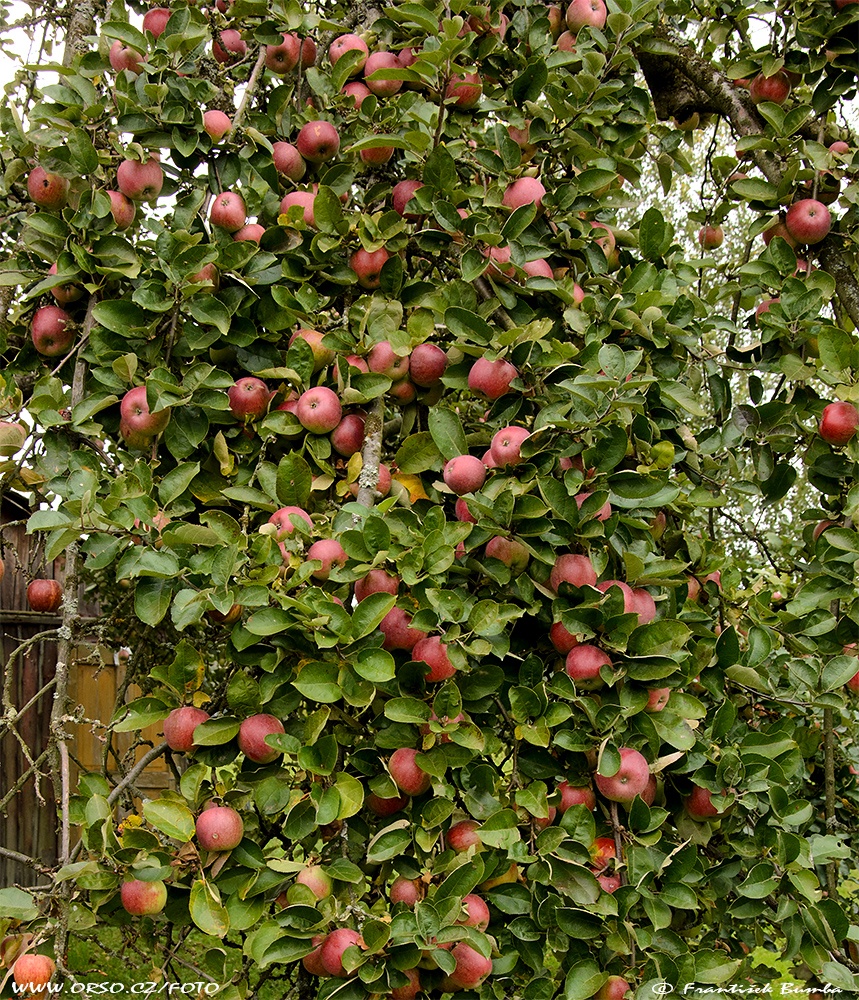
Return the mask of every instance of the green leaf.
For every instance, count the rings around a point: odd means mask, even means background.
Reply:
[[[221,901],[220,894],[216,886],[202,879],[194,880],[190,894],[189,908],[191,917],[195,925],[206,934],[223,939],[230,930],[229,914]]]
[[[352,638],[356,640],[370,634],[377,628],[384,617],[389,613],[396,603],[396,596],[384,593],[376,593],[368,596],[358,604],[352,615]]]
[[[31,893],[16,887],[0,888],[0,916],[14,920],[26,922],[36,919],[39,912]]]
[[[303,695],[311,701],[322,703],[333,703],[340,700],[342,694],[338,681],[338,667],[332,663],[318,661],[306,664],[301,670],[297,679],[292,682],[293,686]]]
[[[608,978],[595,961],[589,959],[574,964],[570,969],[566,977],[564,987],[564,1000],[586,1000],[594,995]]]
[[[162,621],[170,607],[173,595],[173,582],[165,579],[149,578],[141,578],[136,585],[134,602],[135,612],[138,618],[146,624],[152,626],[158,625]]]
[[[407,474],[416,474],[432,470],[440,470],[443,463],[443,457],[429,431],[423,431],[409,435],[396,453],[396,464],[401,472]]]
[[[67,145],[69,152],[71,165],[82,175],[89,175],[97,169],[99,161],[98,154],[92,141],[87,133],[79,128],[72,128],[68,134],[67,139]]]
[[[145,801],[143,805],[143,815],[147,822],[160,831],[170,837],[183,843],[190,841],[195,833],[195,819],[189,808],[182,802],[163,796],[158,799]]]
[[[430,409],[427,422],[432,439],[443,459],[448,461],[460,455],[467,454],[468,446],[462,424],[458,415],[451,410],[436,406]]]
[[[282,458],[277,468],[276,488],[278,500],[285,506],[293,506],[304,507],[308,501],[312,484],[312,471],[307,461],[300,455],[296,453],[289,453]]]
[[[647,260],[655,261],[662,257],[670,247],[673,237],[672,227],[663,217],[660,211],[655,208],[649,208],[642,217],[639,230],[639,246],[642,254]]]

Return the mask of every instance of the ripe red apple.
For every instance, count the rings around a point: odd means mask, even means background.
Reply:
[[[592,26],[602,30],[606,22],[607,12],[604,0],[572,0],[566,11],[566,23],[569,30],[575,34],[584,26]]]
[[[571,806],[581,804],[591,811],[596,811],[596,798],[592,788],[588,786],[571,785],[565,780],[558,784],[557,789],[560,793],[560,801],[557,807],[559,813],[565,813]]]
[[[443,475],[444,482],[452,491],[458,495],[475,492],[483,486],[486,476],[486,468],[479,458],[469,455],[460,455],[448,461],[444,466]]]
[[[296,410],[296,415],[304,428],[315,434],[326,434],[334,430],[340,422],[342,415],[342,408],[339,398],[335,392],[326,386],[318,386],[305,391],[299,398]]]
[[[684,805],[687,812],[692,819],[701,822],[726,814],[726,810],[718,808],[713,800],[714,794],[708,789],[698,786],[694,786],[691,794],[684,799]],[[728,793],[725,789],[719,793],[715,793],[717,798],[726,798]]]
[[[851,153],[851,148],[848,143],[841,140],[837,140],[830,144],[828,148],[830,152],[839,155],[846,155]],[[852,0],[852,2],[859,2],[859,0]]]
[[[85,293],[83,288],[72,282],[67,282],[52,287],[50,291],[56,302],[60,305],[70,304],[82,298]],[[53,263],[49,269],[48,274],[54,276],[58,273],[57,264]]]
[[[818,200],[809,198],[799,200],[789,207],[785,217],[785,226],[789,233],[799,244],[815,244],[823,240],[830,230],[832,221],[828,207]]]
[[[422,986],[420,978],[420,970],[416,968],[400,970],[409,980],[408,984],[404,986],[392,988],[390,992],[391,1000],[415,1000],[418,995],[422,990]]]
[[[385,76],[384,70],[400,70],[402,66],[395,54],[390,52],[374,52],[368,56],[363,69],[365,82],[370,91],[377,96],[384,97],[394,96],[402,87],[402,81]],[[372,78],[374,73],[383,74],[377,79]]]
[[[213,55],[216,61],[223,65],[234,63],[243,58],[247,53],[247,44],[241,37],[239,31],[232,29],[223,29],[213,43]]]
[[[724,238],[724,233],[721,226],[714,226],[706,225],[699,230],[698,235],[698,241],[703,249],[708,250],[717,248],[722,245]]]
[[[219,194],[213,199],[210,210],[210,221],[212,225],[223,229],[229,233],[235,233],[245,225],[246,219],[246,208],[244,200],[238,193],[227,191]]]
[[[603,522],[611,518],[612,510],[610,503],[606,501],[593,516],[594,519]],[[575,495],[575,500],[580,510],[584,503],[592,494],[589,492],[583,492]]]
[[[667,688],[654,688],[649,690],[647,703],[644,710],[649,713],[655,713],[663,711],[667,705],[670,697],[671,689]]]
[[[649,765],[641,753],[631,748],[621,748],[619,752],[621,759],[620,768],[615,774],[609,777],[595,773],[594,780],[600,793],[608,800],[623,803],[631,803],[636,796],[642,794],[647,787],[650,776]]]
[[[814,528],[812,533],[813,541],[817,541],[821,535],[825,532],[827,528],[831,527],[837,524],[837,522],[824,519],[819,522]]]
[[[319,560],[322,564],[321,568],[312,571],[311,575],[316,579],[327,580],[334,565],[343,567],[347,560],[347,555],[340,542],[335,539],[319,539],[311,545],[307,551],[306,557],[307,561]]]
[[[117,169],[116,177],[118,190],[133,201],[152,201],[156,199],[162,190],[164,177],[159,161],[151,155],[146,161],[127,159],[122,162]]]
[[[586,555],[570,554],[563,554],[557,558],[550,575],[548,583],[549,588],[556,593],[561,583],[567,583],[576,587],[591,586],[595,587],[597,581],[596,572],[590,559]]]
[[[576,682],[577,687],[586,690],[593,690],[604,685],[600,672],[602,666],[613,667],[613,662],[606,652],[593,645],[587,644],[580,644],[571,649],[566,658],[565,667],[568,676]]]
[[[838,446],[842,446],[848,443],[854,436],[859,426],[859,412],[851,403],[839,401],[827,405],[824,409],[819,424],[819,433],[825,442]]]
[[[379,165],[387,163],[393,157],[395,150],[393,146],[386,146],[363,149],[359,152],[359,156],[362,162],[369,165]]]
[[[317,54],[317,47],[314,39],[308,36],[302,39],[300,49],[300,65],[305,69],[315,65]]]
[[[317,865],[309,865],[296,875],[296,884],[303,885],[310,889],[318,901],[329,897],[333,889],[333,879]]]
[[[369,50],[367,44],[360,36],[353,34],[344,34],[334,39],[329,48],[328,53],[330,62],[333,67],[346,52],[357,51],[362,53],[364,58],[359,60],[349,74],[353,76],[361,72],[369,55]]]
[[[598,584],[596,589],[603,593],[607,593],[611,588],[616,587],[621,590],[624,600],[624,613],[628,614],[637,613],[632,589],[625,582],[617,580],[611,579],[602,582]]]
[[[281,202],[280,209],[280,213],[285,215],[289,213],[290,208],[297,205],[303,209],[303,219],[306,225],[315,227],[315,214],[314,210],[316,194],[311,191],[294,191],[285,195]]]
[[[579,644],[579,640],[577,636],[569,632],[562,623],[559,621],[553,623],[549,631],[549,638],[558,653],[565,655],[572,649]]]
[[[594,996],[593,1000],[623,1000],[627,993],[632,990],[631,985],[624,979],[620,976],[612,975],[608,979],[600,988]]]
[[[412,796],[420,795],[428,791],[431,785],[431,776],[421,769],[415,758],[419,751],[409,748],[401,748],[394,751],[389,762],[389,770],[392,778],[399,789],[407,795]]]
[[[57,210],[63,209],[67,202],[69,187],[69,181],[60,175],[46,172],[42,166],[35,166],[29,175],[27,182],[28,193],[32,201],[41,207]]]
[[[383,648],[389,651],[400,650],[411,652],[420,640],[427,637],[426,633],[411,626],[412,616],[402,609],[395,606],[382,620],[379,626],[384,635]]]
[[[268,523],[274,524],[277,529],[275,538],[279,541],[292,534],[295,530],[293,520],[304,520],[312,531],[313,524],[309,514],[301,508],[296,506],[285,506],[277,511],[268,519]]]
[[[265,49],[265,66],[274,73],[284,75],[292,71],[298,63],[300,56],[300,44],[296,35],[289,33],[283,33],[281,43],[276,45],[267,45]]]
[[[410,355],[401,356],[396,354],[389,341],[382,341],[372,346],[367,358],[368,371],[383,374],[395,381],[405,379],[410,369]]]
[[[518,377],[518,372],[514,365],[503,359],[498,359],[494,361],[481,357],[476,360],[469,371],[468,380],[469,388],[492,401],[499,399],[509,391],[512,381]]]
[[[321,947],[320,954],[320,961],[328,975],[340,978],[346,978],[349,974],[344,967],[342,960],[344,952],[351,946],[364,947],[364,941],[359,933],[348,928],[338,928],[327,935]]]
[[[243,821],[240,814],[232,807],[216,805],[201,812],[196,822],[196,836],[201,848],[208,851],[216,852],[232,850],[241,842],[244,830]]]
[[[265,741],[267,736],[284,734],[285,730],[281,721],[270,714],[261,713],[249,717],[243,720],[240,726],[238,737],[238,742],[241,752],[252,761],[263,764],[270,763],[283,752],[268,745]]]
[[[167,901],[167,889],[165,883],[159,880],[151,881],[144,881],[135,879],[122,883],[120,891],[121,902],[124,909],[131,915],[149,915],[158,913],[162,911]]]
[[[786,101],[791,91],[791,84],[789,79],[783,71],[778,71],[770,76],[758,75],[752,79],[749,85],[749,93],[753,103],[757,104],[767,101],[781,105]]]
[[[777,236],[783,239],[794,249],[798,244],[797,240],[793,238],[786,227],[783,219],[779,218],[775,223],[764,230],[761,234],[765,244],[768,246],[772,239]]]
[[[324,977],[328,975],[327,971],[321,963],[321,946],[325,939],[325,935],[320,934],[313,936],[312,941],[314,948],[310,953],[302,958],[302,964],[305,970],[310,974],[319,977]],[[277,898],[277,904],[284,907],[290,904],[287,893],[281,893]]]
[[[576,52],[576,35],[568,30],[564,30],[558,37],[556,41],[556,47],[559,51],[566,52]]]
[[[232,234],[233,240],[237,242],[254,242],[259,244],[265,232],[265,228],[261,224],[255,223],[248,223]]]
[[[454,107],[463,110],[469,110],[477,105],[482,95],[482,83],[480,77],[477,73],[472,72],[463,74],[453,74],[450,78],[445,93],[445,102],[451,102]]]
[[[513,210],[528,204],[535,204],[539,211],[542,207],[542,200],[546,193],[544,185],[536,178],[524,176],[511,183],[506,189],[502,201],[504,207]]]
[[[299,181],[304,177],[306,170],[306,162],[299,152],[296,146],[291,143],[283,141],[278,141],[273,144],[273,163],[278,173],[293,181]]]
[[[56,613],[61,606],[63,598],[63,588],[57,580],[51,579],[35,579],[27,586],[27,598],[30,609],[37,612],[46,613]]]
[[[345,457],[350,457],[360,451],[364,443],[365,423],[364,418],[357,414],[345,414],[329,436],[332,446],[337,453]]]
[[[492,972],[492,961],[484,957],[467,943],[460,941],[450,951],[456,962],[455,970],[443,980],[441,989],[447,993],[451,989],[475,989]]]
[[[361,108],[365,99],[372,96],[371,92],[365,84],[358,81],[351,81],[343,86],[341,93],[351,97],[354,107]]]
[[[41,307],[33,314],[31,325],[31,338],[36,351],[46,357],[56,357],[65,354],[74,343],[75,335],[71,316],[64,310],[56,306],[50,305]]]
[[[141,64],[144,58],[137,50],[125,45],[121,40],[115,40],[111,46],[108,55],[109,62],[116,73],[120,73],[126,70],[137,76],[141,71]]]
[[[203,113],[203,125],[206,132],[214,142],[220,141],[232,128],[232,120],[226,113],[217,109],[209,109]]]
[[[151,33],[155,38],[159,38],[164,31],[172,13],[170,9],[163,7],[155,7],[145,13],[142,20],[142,29]]]
[[[496,432],[491,441],[490,450],[494,461],[498,467],[515,466],[523,461],[521,454],[521,446],[530,436],[530,432],[525,428],[514,425],[509,425]]]
[[[44,986],[49,982],[56,970],[56,965],[50,957],[38,954],[25,954],[17,958],[12,968],[13,979],[18,986],[27,988]]]
[[[412,650],[412,659],[416,662],[424,662],[430,668],[426,675],[427,682],[435,683],[443,681],[455,675],[456,667],[450,662],[447,651],[447,645],[437,636],[430,636],[417,642]]]
[[[429,387],[435,384],[443,376],[448,364],[447,354],[438,346],[428,343],[424,343],[416,346],[411,353],[409,363],[409,377],[417,385],[423,387]]]
[[[495,536],[487,542],[485,549],[485,557],[497,559],[510,568],[516,576],[523,573],[527,567],[530,560],[530,553],[524,544],[516,539],[499,536]]]
[[[554,271],[550,264],[544,259],[534,259],[536,260],[527,261],[522,265],[522,269],[528,277],[541,277],[554,280]]]
[[[394,185],[392,192],[392,202],[394,210],[401,216],[410,221],[418,221],[423,215],[419,212],[408,212],[407,207],[416,191],[424,186],[423,182],[416,180],[403,180]]]
[[[399,585],[399,577],[392,575],[381,569],[372,569],[362,578],[356,581],[354,585],[354,594],[356,601],[360,603],[367,597],[374,593],[386,593],[397,596]]]
[[[126,392],[120,403],[120,412],[121,418],[131,432],[150,438],[162,433],[169,422],[170,412],[167,408],[152,414],[149,409],[146,386],[137,386]]]
[[[329,122],[321,120],[314,120],[306,124],[301,128],[295,145],[304,159],[314,163],[320,163],[334,158],[340,150],[340,139],[338,130]]]
[[[390,256],[386,248],[382,247],[372,251],[361,248],[353,253],[349,261],[349,265],[357,277],[360,286],[369,290],[373,290],[379,287],[381,282],[381,271]]]
[[[123,230],[128,228],[133,224],[136,214],[136,207],[133,201],[125,195],[119,191],[109,190],[107,193],[111,203],[111,214],[117,229]]]
[[[390,888],[389,893],[389,897],[392,904],[403,903],[409,907],[414,907],[416,903],[422,899],[424,894],[424,883],[419,879],[410,879],[400,876],[395,879]]]
[[[608,837],[597,837],[592,843],[589,851],[593,868],[600,871],[606,868],[611,861],[616,860],[617,856],[615,843],[613,839]]]
[[[244,421],[257,420],[264,416],[268,409],[271,394],[266,384],[256,377],[248,376],[239,379],[228,391],[229,409],[236,418]]]
[[[643,625],[653,621],[656,615],[656,604],[651,594],[646,590],[642,588],[638,588],[631,591],[631,612],[638,614],[639,620],[639,624]]]
[[[447,832],[446,841],[447,846],[457,853],[462,853],[473,847],[482,848],[482,842],[479,834],[480,824],[473,820],[462,820],[452,825]]]
[[[163,726],[164,738],[171,750],[178,752],[189,753],[196,747],[193,737],[196,727],[209,719],[209,714],[202,709],[192,706],[183,706],[173,710],[164,721]]]
[[[188,283],[198,283],[208,290],[216,291],[220,288],[219,273],[217,267],[214,263],[209,263],[187,279]]]
[[[490,921],[490,911],[484,899],[473,892],[463,897],[462,903],[465,917],[456,922],[461,925],[475,927],[481,931],[485,931]]]
[[[365,803],[370,810],[379,817],[387,817],[393,815],[407,806],[409,802],[408,798],[404,796],[389,798],[382,798],[374,793],[370,793],[365,799]]]

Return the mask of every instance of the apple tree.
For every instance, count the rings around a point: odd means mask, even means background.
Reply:
[[[69,973],[69,944],[112,927],[165,978],[220,985],[219,996],[411,997],[461,991],[526,1000],[650,997],[658,984],[857,990],[859,929],[854,857],[859,616],[856,585],[859,325],[857,141],[852,129],[859,2],[616,0],[367,3],[219,0],[213,5],[81,0],[36,9],[12,30],[14,4],[0,3],[6,49],[25,32],[40,52],[9,84],[2,116],[2,483],[32,498],[28,529],[67,570],[49,742],[41,762],[57,793],[59,857],[35,887],[0,889],[4,964],[19,977]],[[105,738],[105,770],[71,779],[71,651],[91,635],[77,613],[81,587],[98,599],[97,648],[124,649],[126,677],[113,718],[90,721]],[[158,798],[144,798],[135,786],[147,766],[166,753],[175,783]],[[164,736],[121,757],[116,740],[156,723]],[[19,731],[6,684],[1,727]],[[680,176],[695,202],[671,205]]]

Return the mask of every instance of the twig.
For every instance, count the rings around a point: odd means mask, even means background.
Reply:
[[[26,771],[21,775],[18,778],[0,801],[0,813],[4,812],[6,806],[15,796],[26,783],[32,775],[40,776],[38,770],[39,766],[49,757],[50,749],[45,749]],[[38,779],[36,782],[38,786]]]
[[[616,802],[612,801],[610,804],[610,815],[612,831],[618,864],[622,861],[622,839],[620,834],[621,828],[619,820],[618,807]],[[625,884],[626,880],[623,870],[618,870],[617,874],[621,880],[621,884]]]
[[[0,846],[0,855],[32,869],[42,874],[48,875],[52,870],[44,866],[36,860],[22,853]]]
[[[266,54],[266,50],[265,46],[261,46],[257,59],[247,83],[241,101],[233,119],[233,133],[237,131],[245,114],[250,98],[255,90],[265,62]]]
[[[474,286],[483,300],[490,301],[497,300],[492,291],[485,278],[479,277],[472,282]],[[512,330],[516,325],[504,308],[498,304],[493,314],[497,316],[500,323],[505,330]]]

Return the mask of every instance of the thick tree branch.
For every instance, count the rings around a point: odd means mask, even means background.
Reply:
[[[365,437],[362,452],[362,467],[358,480],[359,489],[357,498],[357,502],[370,509],[373,505],[379,476],[384,419],[384,397],[378,396],[374,402],[365,424]]]

